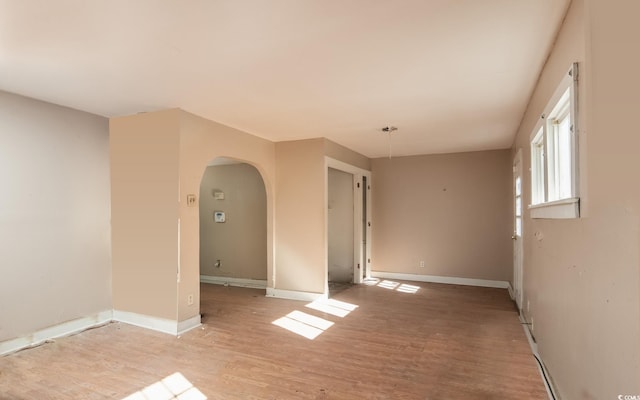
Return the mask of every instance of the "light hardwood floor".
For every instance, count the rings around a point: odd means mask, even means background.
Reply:
[[[335,299],[347,304],[319,305],[330,313],[307,307],[307,303],[264,297],[264,291],[202,284],[201,289],[203,326],[186,333],[179,338],[119,323],[113,323],[31,349],[0,358],[0,399],[121,399],[125,398],[157,400],[175,397],[156,393],[173,391],[177,398],[244,399],[547,399],[546,392],[515,310],[505,290],[425,283],[399,282],[376,286],[356,285],[335,295]],[[319,335],[312,340],[272,323],[278,321],[307,327],[307,335]],[[342,317],[350,308],[348,303],[358,307]],[[309,320],[309,315],[323,320]]]

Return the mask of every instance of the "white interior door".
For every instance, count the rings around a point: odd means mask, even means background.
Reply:
[[[522,238],[523,234],[523,209],[522,186],[522,161],[521,150],[518,150],[513,165],[513,176],[514,214],[513,245],[514,267],[513,281],[514,287],[514,297],[519,309],[522,310],[523,292],[523,242]]]

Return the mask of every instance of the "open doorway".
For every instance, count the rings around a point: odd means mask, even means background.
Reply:
[[[370,246],[369,239],[371,235],[370,172],[327,157],[327,192],[326,204],[327,213],[327,292],[330,296],[353,285],[364,282],[370,275]]]
[[[200,220],[200,282],[265,289],[267,284],[267,204],[265,184],[258,170],[250,164],[227,158],[219,157],[210,162],[206,169],[201,181],[199,210]]]
[[[352,174],[329,167],[328,174],[328,279],[330,292],[334,293],[351,285],[354,281],[354,192],[353,188],[354,178]]]

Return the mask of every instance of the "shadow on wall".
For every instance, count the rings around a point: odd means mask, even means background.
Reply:
[[[220,157],[215,159],[207,166],[200,185],[200,274],[206,276],[256,280],[267,280],[267,206],[265,185],[259,171],[251,165],[240,161]]]

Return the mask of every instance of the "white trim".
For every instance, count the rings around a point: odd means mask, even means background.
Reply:
[[[190,330],[198,327],[201,326],[201,315],[199,314],[195,316],[186,320],[177,323],[177,335],[180,335]]]
[[[112,310],[106,310],[99,313],[65,322],[39,330],[31,334],[1,342],[0,343],[0,355],[11,353],[22,349],[39,345],[49,340],[69,335],[75,333],[83,331],[90,328],[111,322],[113,313]]]
[[[144,328],[153,330],[173,335],[178,335],[200,325],[200,315],[191,318],[180,323],[176,321],[157,317],[140,314],[126,311],[114,310],[113,313],[113,320]]]
[[[284,290],[280,289],[268,288],[266,290],[266,297],[271,297],[285,299],[305,301],[313,301],[323,299],[323,300],[328,298],[328,293],[317,293],[298,291]]]
[[[564,219],[579,218],[579,198],[571,198],[569,199],[565,199],[533,205],[529,205],[530,215],[531,218],[540,219],[548,218],[549,219]]]
[[[371,229],[368,223],[366,229],[367,244],[363,246],[363,235],[362,213],[363,195],[366,199],[367,207],[367,212],[366,219],[369,224],[371,221],[371,198],[370,191],[365,187],[358,188],[357,184],[362,184],[363,177],[366,177],[367,185],[371,186],[371,171],[347,163],[325,155],[325,252],[326,256],[325,275],[325,293],[329,293],[328,280],[328,211],[328,169],[331,168],[353,175],[354,229],[354,241],[353,279],[356,284],[363,282],[362,275],[368,276],[367,272],[370,265],[368,261],[371,259]]]
[[[509,286],[510,290],[510,295],[517,305],[518,309],[522,309],[523,296],[524,292],[523,287],[524,263],[524,240],[525,214],[523,205],[524,203],[524,191],[523,168],[522,149],[520,148],[514,158],[513,167],[513,196],[514,202],[512,203],[514,208],[513,222],[514,226],[512,239],[513,261],[513,287]],[[517,195],[516,182],[519,178],[520,182],[520,196]],[[516,204],[518,199],[520,200],[520,215],[517,216]],[[517,224],[519,218],[520,224],[520,228],[518,233]]]
[[[412,274],[374,271],[372,271],[372,276],[378,278],[393,279],[413,281],[438,283],[462,285],[508,289],[510,282],[504,281],[477,279],[454,277]]]
[[[260,289],[266,289],[267,285],[267,280],[261,280],[238,278],[226,277],[218,276],[200,275],[200,283],[216,284],[220,285],[240,287]]]
[[[325,156],[326,166],[331,168],[340,170],[349,173],[353,175],[367,175],[371,173],[371,171],[363,169],[358,167],[341,161],[327,156]]]
[[[113,315],[114,322],[115,321],[121,322],[136,326],[161,332],[176,335],[177,333],[177,321],[166,319],[130,312],[126,311],[114,310]]]
[[[507,289],[509,293],[510,298],[515,301],[515,294],[512,286],[510,282],[507,282],[508,286],[507,285]]]
[[[550,375],[544,364],[538,352],[537,345],[534,340],[529,329],[529,326],[520,313],[519,319],[524,330],[533,355],[542,363],[542,368],[537,361],[535,362],[537,366],[548,395],[549,400],[553,400],[560,397],[554,396],[555,392],[553,388],[546,382],[545,375],[550,381],[551,379]]]

